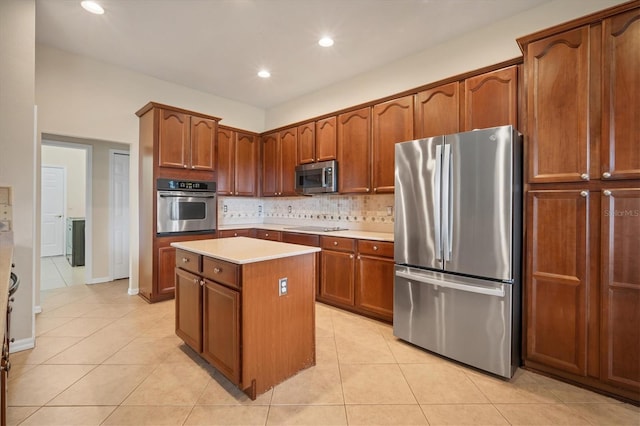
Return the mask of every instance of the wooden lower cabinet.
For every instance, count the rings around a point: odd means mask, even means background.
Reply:
[[[239,291],[228,288],[205,278],[203,288],[203,310],[201,318],[203,319],[203,339],[201,352],[203,357],[234,383],[240,383],[240,295]]]
[[[389,322],[393,320],[393,282],[394,276],[393,243],[323,236],[320,238],[322,250],[321,255],[320,282],[318,300],[341,308]]]
[[[255,232],[255,238],[268,240],[275,241],[282,241],[282,232],[278,231],[269,230],[261,229],[256,229]]]
[[[202,277],[175,267],[176,296],[175,301],[175,330],[177,335],[188,345],[197,352],[202,352],[202,288]]]
[[[640,403],[640,272],[638,257],[640,250],[640,188],[611,187],[604,184],[578,188],[559,185],[554,189],[530,190],[527,196],[527,261],[525,277],[525,366]]]
[[[312,253],[245,264],[237,264],[183,250],[177,249],[176,272],[176,333],[188,345],[252,399],[302,370],[315,364],[315,292],[316,256]],[[279,280],[282,276],[288,278],[288,290],[286,295],[279,295]],[[194,255],[198,260],[184,263],[180,261]],[[183,269],[197,267],[198,273]]]
[[[218,238],[225,238],[242,236],[245,237],[252,237],[253,235],[253,229],[249,228],[243,228],[245,229],[240,229],[222,230],[218,231]]]

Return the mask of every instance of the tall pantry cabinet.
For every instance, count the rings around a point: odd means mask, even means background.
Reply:
[[[524,360],[525,366],[637,402],[640,396],[640,230],[640,71],[640,1],[628,3],[519,39],[524,55],[526,90],[527,177],[526,188],[526,234]]]

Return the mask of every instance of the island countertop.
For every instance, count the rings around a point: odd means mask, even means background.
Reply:
[[[246,264],[281,258],[313,253],[321,251],[321,248],[245,237],[231,237],[233,238],[212,239],[170,243],[173,247],[237,264]]]

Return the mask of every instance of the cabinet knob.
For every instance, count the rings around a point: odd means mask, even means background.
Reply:
[[[611,173],[607,172],[603,172],[602,175],[603,178],[607,179],[611,177]]]
[[[205,282],[204,280],[200,280],[200,286],[204,286]]]
[[[349,259],[351,259],[355,258],[354,257],[353,253],[352,255],[351,253],[349,257],[351,258]]]
[[[611,195],[611,191],[609,190],[604,190],[603,193],[605,196],[609,196]]]
[[[337,246],[338,244],[337,240],[336,242],[335,240],[333,243],[334,246]]]
[[[238,233],[236,232],[234,232],[234,237],[237,237],[238,235]]]
[[[236,190],[235,195],[238,195],[238,192]]]
[[[268,237],[269,235],[269,233],[265,233],[265,236]]]
[[[195,169],[195,166],[191,166],[191,169]]]
[[[588,195],[588,191],[583,190],[583,191],[580,192],[580,196],[585,197],[585,199]]]
[[[366,192],[370,192],[370,189],[368,188],[366,188]]]
[[[199,284],[199,279],[197,278],[193,278],[193,282],[196,284]]]
[[[183,257],[182,260],[183,263],[187,263],[189,262],[189,258]]]
[[[589,175],[586,173],[582,173],[584,174],[580,174],[582,175],[580,176],[582,180],[587,180],[589,179]]]
[[[374,244],[373,249],[375,251],[379,250],[378,249],[378,246],[375,246]]]
[[[359,254],[357,257],[358,260],[361,260],[361,256]]]
[[[185,163],[185,165],[183,165],[183,168],[187,168],[188,167]]]
[[[222,272],[222,268],[216,267],[213,270],[213,272],[217,274]]]

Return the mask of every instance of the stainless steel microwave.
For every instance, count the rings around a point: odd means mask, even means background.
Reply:
[[[336,160],[327,161],[300,165],[295,168],[295,189],[297,193],[307,195],[325,193],[334,193],[338,191],[338,169]]]

